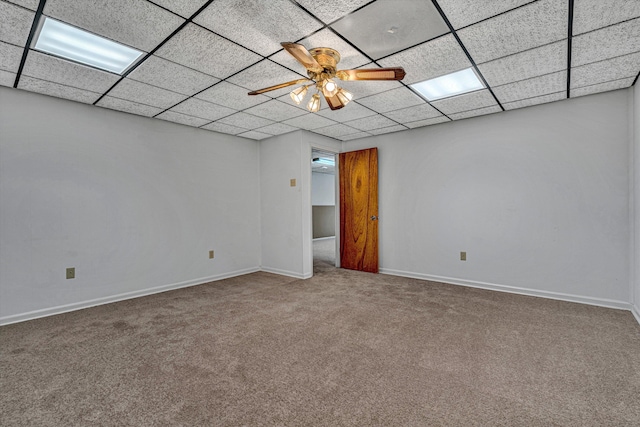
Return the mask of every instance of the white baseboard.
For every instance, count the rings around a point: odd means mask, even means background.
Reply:
[[[199,285],[228,278],[239,276],[259,271],[261,270],[256,267],[236,271],[167,285],[130,292],[90,300],[86,301],[59,306],[8,316],[0,317],[0,325],[6,325],[69,312],[111,303],[159,293],[182,288]]]
[[[284,270],[268,267],[261,267],[260,271],[276,274],[291,277],[298,279],[307,279],[313,276],[312,273],[306,274],[302,274],[295,272]]]
[[[638,323],[640,324],[640,308],[634,305],[631,306],[631,311],[635,318]]]
[[[617,309],[632,310],[632,305],[628,302],[598,298],[587,297],[569,294],[523,288],[462,279],[446,277],[388,269],[380,269],[380,273],[444,283],[504,292],[525,295],[565,301]],[[637,319],[640,318],[634,313]]]

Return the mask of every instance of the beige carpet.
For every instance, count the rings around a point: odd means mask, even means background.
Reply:
[[[0,328],[0,426],[67,426],[407,426],[451,425],[456,426],[632,426],[640,421],[640,327],[629,312],[387,276],[353,272],[322,266],[322,271],[304,282],[263,272]]]

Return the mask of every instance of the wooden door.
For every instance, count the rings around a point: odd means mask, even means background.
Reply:
[[[355,270],[378,273],[378,183],[377,148],[339,153],[340,228],[340,257],[341,267]]]

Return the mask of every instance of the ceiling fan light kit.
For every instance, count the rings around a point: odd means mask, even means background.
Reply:
[[[353,99],[353,95],[345,89],[338,86],[332,78],[337,78],[344,81],[371,80],[402,80],[405,75],[404,69],[400,67],[371,69],[337,70],[337,65],[340,60],[340,55],[336,50],[324,47],[315,48],[308,50],[301,44],[286,42],[281,44],[285,50],[306,68],[309,79],[300,79],[249,92],[249,95],[256,95],[294,85],[312,81],[312,83],[294,89],[289,95],[298,106],[303,101],[309,86],[315,85],[318,92],[314,94],[307,105],[307,109],[311,112],[316,112],[320,110],[321,105],[320,92],[323,95],[330,109],[335,110],[341,109]]]

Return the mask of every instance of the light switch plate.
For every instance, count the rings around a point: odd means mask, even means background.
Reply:
[[[214,250],[210,250],[209,253],[209,258],[212,259],[214,258]]]
[[[295,187],[296,185],[296,179],[290,179],[290,185],[291,187]]]
[[[461,261],[465,261],[467,260],[467,256],[466,252],[460,252],[460,259]]]
[[[74,279],[75,277],[75,268],[67,268],[66,271],[66,279]]]

